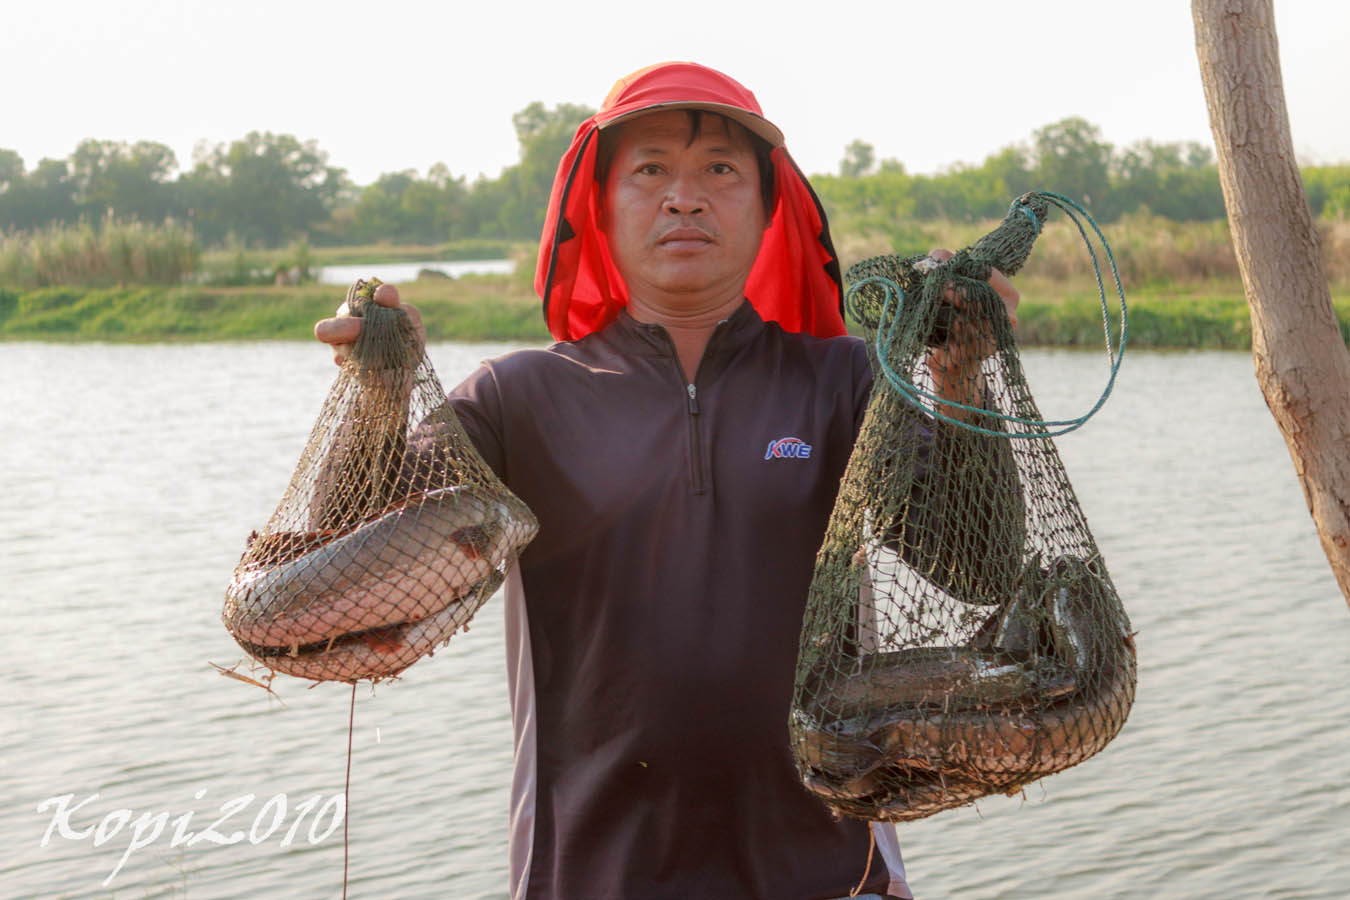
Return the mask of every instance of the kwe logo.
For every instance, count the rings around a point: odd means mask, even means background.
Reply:
[[[764,458],[765,460],[776,459],[809,459],[812,449],[811,445],[796,437],[783,437],[769,442]]]

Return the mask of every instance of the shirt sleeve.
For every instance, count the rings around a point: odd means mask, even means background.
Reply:
[[[502,481],[507,481],[505,444],[503,438],[502,401],[495,370],[491,363],[485,362],[463,381],[449,392],[447,399],[471,442],[487,464]]]
[[[486,362],[450,392],[444,403],[432,410],[409,436],[400,475],[403,491],[425,490],[427,478],[438,472],[443,475],[447,466],[453,466],[452,459],[469,461],[468,452],[475,450],[490,470],[504,481],[505,456],[502,438],[500,396],[490,364]],[[458,436],[446,411],[451,411],[463,434]],[[469,469],[477,468],[477,462],[472,462]]]
[[[869,404],[874,378],[872,367],[865,342],[858,340],[852,357],[853,371],[854,431],[855,440],[860,432],[863,420]]]

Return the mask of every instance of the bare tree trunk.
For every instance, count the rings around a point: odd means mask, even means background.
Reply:
[[[1340,336],[1320,258],[1318,240],[1295,159],[1283,91],[1272,0],[1192,0],[1197,52],[1217,153],[1219,171],[1236,254],[1251,315],[1256,375],[1270,410],[1286,440],[1306,500],[1340,589],[1350,604],[1350,356]]]

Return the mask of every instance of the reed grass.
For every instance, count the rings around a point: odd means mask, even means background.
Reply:
[[[85,221],[74,225],[57,225],[34,231],[0,235],[0,285],[12,288],[38,288],[57,285],[101,286],[143,284],[177,284],[194,272],[200,257],[200,248],[191,228],[170,221],[157,225],[107,219],[97,229]]]
[[[93,287],[68,285],[21,291],[0,289],[0,340],[96,341],[312,340],[314,322],[334,314],[346,291],[327,285],[310,284],[298,286],[161,286]],[[404,299],[420,309],[430,340],[512,340],[538,342],[549,340],[534,293],[506,276],[483,276],[431,282],[417,282],[401,286]]]
[[[1240,291],[1236,293],[1182,297],[1144,293],[1129,301],[1127,346],[1133,348],[1194,348],[1250,350],[1252,337],[1249,310]],[[1079,296],[1050,303],[1026,302],[1019,307],[1017,334],[1019,345],[1026,346],[1102,347],[1106,341],[1100,304],[1097,297]],[[1343,343],[1350,347],[1350,295],[1333,296],[1333,307]],[[1119,307],[1111,310],[1111,344],[1116,347],[1119,339]]]
[[[345,292],[332,286],[311,284],[294,287],[259,286],[231,288],[196,286],[81,287],[66,286],[17,291],[0,288],[0,340],[113,341],[311,340],[314,322],[332,315]],[[418,306],[431,340],[549,342],[538,300],[527,280],[513,276],[486,275],[420,281],[399,285],[403,300]],[[1129,347],[1167,347],[1249,349],[1251,337],[1249,314],[1239,286],[1188,295],[1142,290],[1129,294]],[[1101,347],[1104,342],[1101,310],[1094,286],[1061,294],[1039,293],[1020,283],[1024,298],[1019,309],[1018,342],[1025,346]],[[1350,345],[1350,292],[1333,297],[1342,337]],[[1111,305],[1113,328],[1118,320],[1118,306]]]
[[[1211,222],[1181,222],[1145,215],[1133,215],[1101,228],[1127,291],[1172,289],[1192,291],[1198,286],[1239,283],[1240,276],[1226,220]],[[991,221],[973,224],[942,222],[902,222],[843,230],[835,238],[844,269],[867,257],[892,253],[903,255],[923,253],[937,246],[955,250],[969,246],[999,223]],[[1078,286],[1095,284],[1092,258],[1076,228],[1058,213],[1051,217],[1018,279]],[[1350,289],[1350,222],[1317,221],[1325,277],[1335,288]],[[1110,261],[1099,244],[1095,244],[1100,268],[1108,286],[1111,280]]]

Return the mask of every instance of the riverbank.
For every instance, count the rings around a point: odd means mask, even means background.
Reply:
[[[55,287],[16,292],[0,289],[0,340],[147,342],[235,340],[311,340],[315,321],[333,314],[346,292],[339,286],[308,284],[297,286],[207,287],[203,286]],[[455,279],[426,279],[398,286],[404,299],[419,308],[431,340],[544,342],[549,339],[531,287],[510,276],[465,276]]]
[[[314,321],[332,314],[344,292],[331,286],[310,284],[298,286],[210,287],[192,286],[56,287],[19,291],[0,289],[0,340],[151,342],[234,340],[303,340],[311,338]],[[549,340],[533,289],[524,277],[500,275],[421,280],[399,286],[404,299],[420,308],[430,340],[543,342]],[[1129,347],[1250,349],[1250,318],[1239,286],[1208,285],[1188,292],[1174,287],[1137,290],[1127,293],[1130,325]],[[1103,343],[1100,306],[1094,290],[1070,289],[1056,295],[1047,284],[1021,284],[1024,299],[1019,310],[1018,340],[1025,346],[1097,347]],[[1350,344],[1350,291],[1333,294],[1343,338]]]
[[[1156,293],[1140,292],[1127,296],[1128,328],[1127,346],[1135,348],[1182,348],[1251,350],[1251,320],[1241,289],[1230,292],[1211,294],[1178,295],[1172,292]],[[1081,347],[1102,347],[1105,341],[1100,300],[1094,296],[1079,295],[1054,302],[1028,300],[1019,305],[1017,334],[1021,346]],[[1350,346],[1350,294],[1333,294],[1333,303],[1343,342]],[[1119,307],[1111,311],[1113,343],[1118,341]]]

